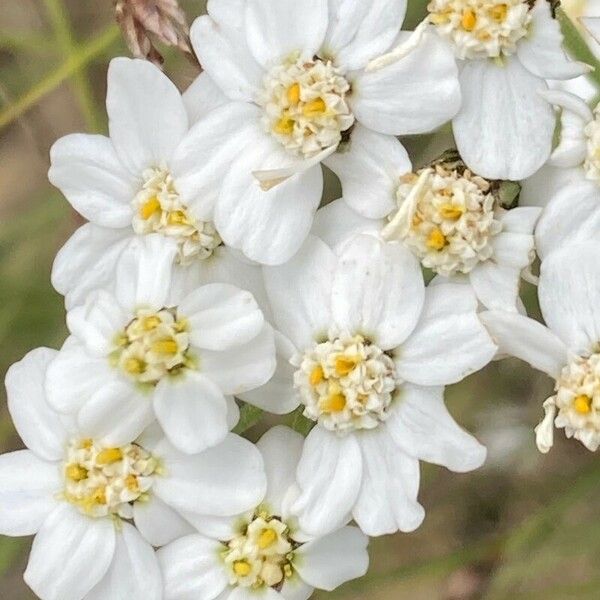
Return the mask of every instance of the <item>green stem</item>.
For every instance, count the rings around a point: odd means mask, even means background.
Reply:
[[[240,409],[240,418],[238,423],[233,432],[240,435],[258,423],[261,419],[263,415],[263,411],[256,407],[246,403],[243,403]]]
[[[12,123],[49,93],[53,91],[80,69],[92,61],[108,49],[119,37],[119,30],[116,25],[111,25],[95,39],[79,47],[75,54],[74,54],[46,77],[13,103],[0,113],[0,129]]]
[[[591,66],[594,70],[586,75],[589,79],[596,87],[600,88],[600,62],[590,49],[587,43],[577,27],[561,7],[556,8],[556,18],[560,25],[564,39],[564,46],[568,53],[575,59]]]

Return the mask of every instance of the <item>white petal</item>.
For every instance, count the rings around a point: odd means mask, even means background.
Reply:
[[[534,256],[534,241],[532,233],[525,234],[506,231],[502,231],[492,239],[492,244],[494,251],[493,260],[501,265],[513,267],[520,270],[525,268],[530,265]],[[533,210],[525,208],[524,210]]]
[[[425,515],[424,509],[417,501],[420,477],[418,460],[398,450],[385,428],[381,426],[378,430],[367,432],[359,438],[362,453],[363,479],[359,495],[352,514],[359,527],[368,535],[375,536],[394,533],[399,530],[406,532],[413,531],[421,525]]]
[[[228,102],[228,98],[224,94],[219,87],[205,70],[191,83],[182,95],[182,98],[188,114],[190,125],[194,124],[207,115],[213,110]]]
[[[317,165],[291,177],[267,191],[263,190],[253,174],[255,170],[282,166],[282,160],[288,160],[281,147],[277,147],[275,141],[268,139],[264,133],[258,133],[254,149],[247,149],[232,165],[223,185],[215,210],[215,224],[225,243],[241,251],[251,260],[270,265],[284,263],[296,253],[310,231],[314,214],[320,202],[323,180],[321,167]]]
[[[536,242],[538,253],[543,260],[553,251],[576,243],[597,240],[597,235],[600,230],[600,188],[593,182],[580,178],[580,180],[557,187],[549,198],[549,202],[543,212],[536,228]]]
[[[355,527],[344,527],[326,536],[307,543],[299,548],[295,555],[293,565],[304,581],[319,589],[331,591],[346,582],[366,574],[369,563],[369,557],[367,551],[368,537]]]
[[[580,17],[580,20],[592,37],[598,42],[600,42],[600,17]]]
[[[407,338],[416,326],[423,304],[425,290],[422,273],[418,260],[405,246],[397,243],[386,243],[373,235],[362,234],[353,237],[338,249],[339,263],[334,275],[332,297],[332,310],[336,325],[352,334],[362,333],[384,350],[395,348]]]
[[[30,352],[20,361],[12,365],[7,372],[5,382],[7,393],[7,405],[15,427],[25,445],[39,457],[46,460],[59,460],[63,455],[68,433],[60,416],[47,404],[44,384],[47,366],[58,353],[54,350],[46,348],[39,348]]]
[[[556,118],[552,107],[540,96],[539,91],[548,88],[544,82],[527,71],[516,58],[510,57],[500,66],[489,60],[474,60],[466,62],[460,75],[463,98],[462,108],[452,122],[458,149],[463,159],[472,170],[481,176],[494,179],[519,180],[528,177],[541,167],[550,155]]]
[[[219,387],[224,394],[237,395],[253,390],[265,384],[274,374],[276,367],[275,345],[273,331],[270,325],[265,324],[260,334],[245,344],[222,351],[202,350],[199,354],[199,369],[204,375]]]
[[[164,501],[176,510],[202,515],[233,516],[254,508],[263,500],[266,489],[266,480],[262,458],[257,448],[248,441],[234,434],[229,434],[224,442],[197,455],[183,455],[164,443],[155,451],[164,461],[166,472],[165,476],[157,479],[153,486],[153,491]]]
[[[411,163],[406,150],[394,136],[379,134],[358,124],[353,130],[349,141],[343,148],[330,156],[324,163],[340,177],[344,199],[351,208],[363,216],[373,219],[379,219],[388,215],[396,206],[395,196],[400,176],[411,171]]]
[[[57,505],[56,494],[60,491],[62,484],[60,474],[60,468],[58,464],[41,460],[30,450],[23,450],[0,455],[0,534],[11,536],[22,536],[31,535],[37,532],[44,521]]]
[[[132,233],[131,228],[111,229],[97,226],[91,223],[87,223],[78,229],[60,250],[55,259],[52,270],[52,284],[59,293],[66,296],[65,301],[67,309],[84,301],[89,292],[100,287],[109,288],[113,282],[115,273],[115,267],[118,257],[129,240]]]
[[[24,575],[25,581],[37,596],[46,600],[81,600],[105,575],[112,561],[116,544],[115,526],[111,518],[92,519],[80,513],[68,503],[61,503],[45,521],[34,539],[28,565]]]
[[[332,323],[331,308],[331,292],[333,275],[335,271],[337,260],[330,248],[318,238],[310,236],[298,253],[285,265],[278,267],[264,267],[265,285],[272,307],[277,328],[292,341],[298,349],[304,349],[314,342],[318,337],[326,334]]]
[[[45,386],[47,399],[50,406],[59,412],[66,413],[73,413],[78,411],[89,398],[115,376],[113,371],[110,367],[107,358],[96,358],[88,355],[83,345],[72,336],[66,340],[60,351],[49,364],[47,368]]]
[[[307,437],[297,472],[297,481],[301,491],[300,496],[291,508],[292,512],[299,515],[300,528],[310,534],[317,536],[334,530],[345,524],[356,501],[361,485],[363,468],[360,448],[355,435],[341,437],[319,426],[315,426]]]
[[[252,104],[237,102],[229,102],[211,112],[194,125],[176,149],[170,163],[172,172],[175,179],[180,199],[197,219],[208,221],[212,220],[214,209],[224,177],[229,171],[234,160],[253,138],[260,115],[258,107]]]
[[[199,288],[180,303],[178,311],[184,316],[190,327],[190,341],[194,346],[211,350],[224,350],[247,343],[259,334],[264,325],[264,317],[252,294],[233,285],[221,283],[214,283]]]
[[[263,75],[263,71],[259,64],[253,58],[248,48],[241,22],[243,18],[244,8],[242,3],[235,7],[235,12],[222,18],[214,12],[219,3],[209,2],[209,16],[202,16],[196,19],[191,28],[191,37],[192,43],[203,67],[226,96],[232,100],[252,101],[256,98],[261,87]],[[230,3],[219,2],[221,5]]]
[[[270,587],[265,587],[258,589],[256,589],[238,586],[238,587],[233,588],[229,596],[226,596],[227,600],[282,600],[282,595],[274,589]],[[225,600],[220,597],[216,600]]]
[[[468,286],[457,284],[441,284],[427,289],[424,307],[421,319],[414,332],[399,350],[396,362],[397,374],[407,381],[420,385],[444,385],[458,382],[470,374],[482,368],[492,359],[496,352],[496,348],[477,316],[477,300],[473,292]]]
[[[163,546],[177,539],[193,532],[193,528],[174,510],[168,506],[156,496],[151,494],[148,500],[135,502],[133,509],[135,525],[143,537],[153,546],[158,547]]]
[[[455,60],[447,44],[434,34],[425,34],[418,46],[404,57],[383,68],[359,73],[353,81],[352,109],[358,121],[363,125],[378,132],[395,135],[404,135],[428,132],[443,124],[453,117],[459,109],[461,96],[458,80],[458,71]]]
[[[257,446],[263,457],[267,479],[267,493],[264,501],[274,514],[284,516],[284,509],[292,491],[295,486],[296,471],[302,452],[304,441],[303,436],[288,427],[280,425],[272,428],[262,436]]]
[[[536,224],[542,211],[539,207],[533,206],[527,206],[514,208],[505,212],[500,218],[503,230],[511,233],[532,234]]]
[[[182,511],[181,513],[189,524],[193,527],[195,533],[200,533],[205,536],[216,540],[227,541],[236,537],[239,533],[240,515],[225,517],[218,517],[210,515],[201,515]]]
[[[223,546],[220,542],[197,535],[190,535],[174,542],[158,551],[157,556],[164,576],[164,600],[215,600],[228,585],[228,578],[224,563],[219,560],[219,553],[223,550]]]
[[[479,468],[486,460],[486,449],[477,440],[458,425],[448,411],[444,402],[444,389],[440,387],[421,387],[408,384],[402,387],[401,393],[390,417],[385,426],[395,444],[404,452],[421,460],[444,466],[455,472],[466,472]]]
[[[70,332],[85,346],[85,350],[91,355],[97,357],[106,357],[111,351],[114,345],[114,338],[120,331],[126,327],[131,317],[119,304],[115,296],[110,292],[103,290],[94,290],[87,297],[84,303],[71,309],[67,315],[67,324]]]
[[[588,65],[568,59],[562,46],[563,38],[558,21],[552,15],[552,9],[549,3],[544,0],[537,0],[530,12],[532,19],[529,34],[517,43],[517,54],[519,59],[530,72],[539,77],[546,79],[571,79],[587,73],[592,69]]]
[[[328,9],[327,0],[305,0],[301,3],[291,0],[280,0],[275,3],[269,0],[246,0],[245,27],[248,46],[255,59],[264,67],[269,67],[283,60],[295,52],[299,52],[301,58],[312,59],[319,51],[327,29],[328,19]]]
[[[525,316],[498,311],[481,312],[480,317],[501,352],[522,359],[535,368],[554,378],[558,378],[563,368],[568,363],[568,351],[563,342],[549,329],[536,321]]]
[[[371,219],[363,217],[358,213],[351,209],[346,200],[341,198],[326,205],[318,210],[315,216],[311,233],[325,242],[329,247],[334,249],[349,238],[358,233],[371,233],[376,235],[382,229],[384,224],[383,219]]]
[[[314,594],[314,588],[303,581],[300,577],[297,576],[292,578],[286,578],[284,583],[280,592],[281,596],[286,600],[307,600]]]
[[[121,306],[130,311],[140,305],[150,307],[158,310],[164,307],[169,293],[174,258],[177,252],[177,246],[173,239],[168,239],[160,234],[152,234],[137,237],[127,246],[120,256],[116,269],[116,279],[115,294]]]
[[[546,164],[532,175],[528,178],[521,182],[521,192],[519,198],[519,205],[523,207],[545,207],[554,196],[557,191],[575,182],[585,181],[583,171],[579,168],[560,168],[551,166]]]
[[[521,268],[498,264],[491,260],[489,260],[476,266],[469,275],[469,280],[478,299],[487,309],[505,310],[511,312],[517,312],[517,305],[519,298],[519,288]],[[532,246],[534,240],[530,235]]]
[[[402,0],[375,0],[371,2],[356,2],[352,0],[335,0],[330,2],[329,27],[324,44],[326,55],[335,57],[335,63],[339,65],[346,70],[355,70],[365,66],[369,61],[385,52],[392,44],[398,35],[406,12],[406,2]]]
[[[85,600],[148,600],[162,600],[163,587],[159,564],[153,548],[147,543],[133,526],[127,523],[122,523],[116,534],[116,544],[113,560],[105,576],[100,582],[89,594],[85,596]]]
[[[72,134],[59,139],[50,150],[51,165],[48,175],[50,182],[61,190],[73,207],[85,218],[98,225],[113,228],[127,227],[131,224],[132,214],[131,202],[137,191],[139,183],[123,166],[109,139],[99,135]]]
[[[538,292],[542,313],[549,328],[560,337],[571,351],[585,355],[595,348],[600,338],[600,252],[596,241],[583,244],[573,244],[551,254],[542,262]]]
[[[179,91],[163,72],[148,61],[119,57],[111,61],[108,72],[108,86],[106,103],[109,120],[110,137],[122,163],[139,178],[145,169],[151,167],[159,167],[167,165],[175,149],[188,130],[188,117]]]
[[[154,394],[154,411],[159,422],[170,442],[180,451],[190,454],[194,454],[221,443],[228,433],[227,412],[227,403],[219,387],[204,375],[194,371],[187,371],[180,376],[162,380],[158,385]]]
[[[116,380],[106,382],[89,397],[77,415],[77,420],[80,430],[87,436],[100,440],[109,447],[124,445],[135,440],[154,419],[151,397],[141,392],[128,382]]]
[[[288,414],[299,406],[299,398],[293,384],[293,375],[296,369],[290,363],[290,358],[295,354],[296,350],[288,339],[278,331],[274,331],[274,335],[276,351],[276,368],[274,373],[267,383],[253,390],[239,394],[239,398],[270,413],[279,414]]]

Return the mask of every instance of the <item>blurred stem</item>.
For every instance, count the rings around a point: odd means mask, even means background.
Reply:
[[[80,69],[91,62],[109,48],[119,37],[119,28],[115,25],[111,25],[96,38],[78,47],[76,51],[56,69],[41,81],[35,85],[31,89],[0,113],[0,129],[11,123],[32,107],[46,95],[54,90]]]
[[[589,65],[595,69],[591,72],[585,76],[600,90],[600,62],[590,49],[587,43],[577,27],[562,8],[558,7],[556,10],[556,18],[560,25],[564,39],[564,47],[573,58]]]
[[[25,33],[18,33],[12,34],[2,31],[0,34],[0,49],[11,51],[22,51],[45,56],[55,51],[55,44],[53,40],[49,40],[41,35],[32,35]]]
[[[295,431],[299,433],[305,437],[307,437],[310,432],[315,425],[315,422],[307,418],[303,415],[304,407],[302,403],[289,417],[289,426]]]
[[[4,537],[0,539],[0,576],[2,576],[14,563],[17,558],[27,546],[28,540],[25,538],[16,538]]]
[[[241,434],[243,433],[255,425],[261,420],[263,413],[261,409],[246,403],[243,403],[240,409],[240,418],[238,424],[233,430],[234,433]]]
[[[77,48],[72,30],[68,12],[62,0],[44,0],[54,32],[56,41],[65,59],[70,59],[77,52]],[[73,86],[88,130],[92,132],[100,131],[101,126],[99,120],[91,87],[87,75],[87,69],[83,68],[73,73]]]

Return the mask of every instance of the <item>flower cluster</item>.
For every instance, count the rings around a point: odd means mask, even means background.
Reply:
[[[9,412],[27,449],[0,456],[0,534],[35,536],[24,580],[42,600],[253,600],[307,600],[315,589],[330,590],[368,571],[367,537],[416,530],[426,515],[418,500],[420,460],[465,473],[484,464],[487,449],[456,423],[444,404],[444,389],[506,354],[522,358],[557,381],[535,435],[541,452],[550,450],[556,426],[594,452],[600,445],[600,140],[598,112],[563,90],[550,89],[547,80],[569,80],[589,70],[565,56],[559,28],[547,1],[431,0],[426,20],[411,33],[400,31],[406,7],[403,1],[265,0],[212,0],[191,28],[191,43],[205,70],[183,95],[155,65],[138,59],[115,58],[108,68],[109,136],[67,135],[52,146],[49,179],[87,221],[58,252],[51,282],[65,298],[69,336],[60,350],[36,349],[10,368],[6,378]],[[415,169],[398,136],[428,133],[451,120],[457,149]],[[250,411],[294,416],[296,427],[274,426],[255,444],[242,437]],[[528,317],[519,295],[523,278],[537,283],[545,325]],[[322,164],[339,176],[344,197],[324,205]],[[563,124],[558,145],[552,149],[559,107]],[[539,280],[531,272],[537,255],[541,261]]]

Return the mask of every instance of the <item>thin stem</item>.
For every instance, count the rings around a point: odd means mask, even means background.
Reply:
[[[115,25],[111,25],[101,34],[91,41],[80,46],[74,54],[46,77],[13,103],[0,113],[0,129],[12,123],[49,93],[53,91],[82,67],[92,61],[108,49],[119,37],[119,30]]]

